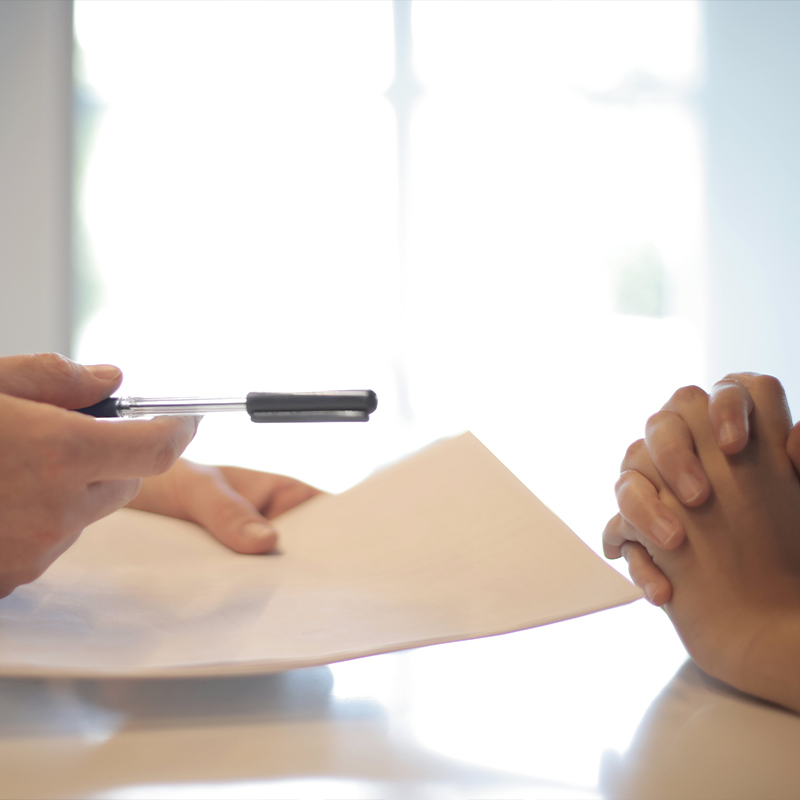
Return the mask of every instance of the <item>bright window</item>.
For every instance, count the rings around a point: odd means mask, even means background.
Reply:
[[[78,334],[77,357],[85,362],[113,361],[126,371],[125,393],[139,395],[227,395],[255,390],[376,389],[381,405],[368,425],[253,426],[245,417],[209,416],[188,455],[200,461],[235,463],[296,475],[330,490],[344,489],[381,464],[442,435],[470,428],[594,548],[614,506],[611,488],[625,447],[678,384],[705,381],[702,159],[694,99],[701,78],[699,5],[694,2],[412,3],[413,69],[420,92],[403,72],[405,106],[392,92],[396,45],[408,49],[389,2],[78,2],[75,26],[84,97],[94,97],[95,120],[81,183],[82,286],[89,302]],[[410,127],[400,151],[405,201],[399,207],[397,107]]]

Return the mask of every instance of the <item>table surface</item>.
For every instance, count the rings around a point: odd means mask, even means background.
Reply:
[[[273,675],[203,679],[115,680],[0,679],[0,797],[5,798],[332,798],[475,798],[503,800],[538,798],[794,798],[800,796],[800,717],[740,694],[704,675],[687,657],[664,614],[641,601],[629,606],[524,632],[397,653]]]

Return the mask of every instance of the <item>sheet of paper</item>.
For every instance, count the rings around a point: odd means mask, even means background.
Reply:
[[[642,596],[640,591],[592,552],[470,433],[438,443],[374,475],[345,493],[318,497],[275,520],[281,535],[281,555],[244,556],[231,553],[192,524],[126,509],[88,528],[80,539],[43,577],[0,601],[0,675],[140,676],[214,674],[276,671],[442,642],[492,635],[554,622],[630,602]]]

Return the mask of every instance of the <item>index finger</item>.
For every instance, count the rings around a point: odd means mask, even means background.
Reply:
[[[672,410],[662,410],[648,418],[645,429],[645,440],[648,452],[658,472],[683,504],[689,506],[697,506],[705,502],[710,492],[710,484],[700,461],[695,453],[692,433],[688,425],[681,415]]]
[[[771,444],[785,448],[787,439],[792,426],[791,415],[784,390],[779,380],[772,376],[753,373],[739,373],[726,376],[725,380],[734,380],[741,384],[752,398],[753,406],[749,416],[750,428],[750,438],[762,438]]]
[[[147,477],[163,473],[172,466],[195,436],[201,416],[161,416],[150,419],[96,419],[80,415],[85,423],[76,421],[80,430],[75,433],[83,437],[81,445],[82,455],[89,464],[90,480],[115,480]]]
[[[711,423],[719,448],[727,455],[732,455],[741,451],[747,443],[750,435],[750,416],[754,407],[753,397],[745,386],[733,377],[729,376],[715,383],[710,392],[708,411]]]

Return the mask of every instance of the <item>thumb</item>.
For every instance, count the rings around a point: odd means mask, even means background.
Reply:
[[[55,353],[44,353],[0,358],[0,392],[16,397],[54,405],[69,409],[77,409],[92,405],[110,396],[119,386],[122,380],[122,373],[117,367],[110,365],[83,366]]]
[[[186,469],[181,471],[181,477],[190,479],[190,473],[194,473],[193,479],[183,480],[179,490],[185,517],[200,525],[224,545],[237,552],[245,554],[261,554],[270,552],[276,547],[278,534],[268,521],[253,504],[230,486],[218,468],[189,464]]]

